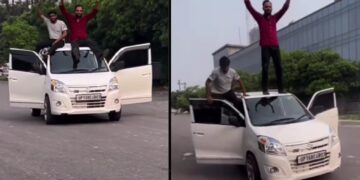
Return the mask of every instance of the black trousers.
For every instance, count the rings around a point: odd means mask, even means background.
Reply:
[[[275,70],[276,76],[277,86],[279,91],[283,91],[283,74],[282,70],[281,59],[280,50],[278,46],[270,46],[268,47],[263,47],[261,48],[262,64],[262,90],[264,91],[268,91],[268,72],[270,60],[270,56],[272,58]]]
[[[55,39],[50,39],[45,41],[38,43],[40,44],[37,44],[36,48],[36,52],[38,52],[42,49],[46,47],[50,47],[49,52],[50,55],[54,55],[56,51],[56,49],[60,48],[64,46],[65,42],[62,40],[58,42],[53,45],[53,43],[57,40]]]
[[[234,104],[234,107],[238,109],[240,112],[244,114],[244,110],[242,100],[236,96],[236,95],[233,90],[231,90],[223,94],[220,94],[212,93],[212,97],[216,99],[224,99]]]
[[[79,40],[71,42],[72,50],[72,54],[75,61],[79,62],[80,58],[80,52],[79,47],[82,46],[86,46],[90,48],[94,53],[98,61],[102,58],[102,52],[98,47],[96,42],[92,40],[88,39],[83,39],[85,40]]]

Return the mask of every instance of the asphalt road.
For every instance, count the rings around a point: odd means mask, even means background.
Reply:
[[[161,180],[168,179],[168,101],[168,92],[155,92],[153,102],[141,104],[125,106],[122,112],[122,119],[118,122],[109,122],[106,115],[102,116],[69,116],[62,119],[60,124],[52,125],[45,125],[42,117],[32,117],[29,109],[9,108],[7,82],[0,82],[0,180],[48,180],[52,179],[61,180],[135,180]]]
[[[190,124],[191,120],[189,115],[176,115],[172,114],[171,117],[171,180],[178,180],[237,180],[246,179],[246,170],[244,166],[224,165],[209,165],[197,164],[195,160],[193,147],[191,137],[191,133]],[[342,163],[341,167],[332,173],[310,179],[312,180],[360,180],[360,139],[359,141],[360,133],[360,123],[341,123],[339,132],[340,134],[342,153]]]

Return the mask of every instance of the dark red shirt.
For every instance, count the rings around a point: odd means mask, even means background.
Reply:
[[[277,34],[277,29],[276,24],[285,13],[289,7],[290,0],[286,0],[286,2],[283,6],[280,11],[273,15],[267,16],[261,14],[255,10],[252,6],[250,2],[250,0],[244,0],[247,8],[257,22],[259,26],[260,36],[260,45],[261,47],[272,46],[278,46],[279,44]]]
[[[75,15],[69,13],[63,5],[60,5],[60,9],[62,13],[66,19],[69,25],[71,33],[70,36],[70,40],[71,42],[79,40],[88,39],[87,26],[88,21],[94,18],[98,12],[97,9],[93,9],[92,12],[84,16],[77,21],[77,19],[75,16]]]

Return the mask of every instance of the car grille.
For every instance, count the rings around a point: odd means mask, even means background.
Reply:
[[[71,98],[72,107],[75,108],[79,109],[82,108],[100,108],[105,106],[106,96],[104,96],[100,99],[102,100],[92,101],[87,101],[77,102],[76,103],[75,98]]]
[[[76,95],[83,94],[88,94],[105,93],[107,88],[107,85],[102,85],[104,86],[72,86],[68,87],[68,89],[70,93],[72,107],[77,109],[90,108],[100,108],[105,106],[106,96],[102,96],[100,100],[85,101],[77,102],[75,99]]]
[[[106,84],[105,86],[85,86],[87,87],[74,86],[68,87],[69,90],[71,94],[79,94],[94,93],[98,93],[105,92],[107,88]]]
[[[297,156],[302,155],[320,151],[329,149],[328,148],[330,139],[328,137],[318,139],[314,140],[307,143],[296,144],[286,145],[286,149],[290,164],[293,171],[293,172],[298,173],[309,171],[329,165],[330,156],[330,152],[327,152],[325,158],[303,164],[297,164]]]

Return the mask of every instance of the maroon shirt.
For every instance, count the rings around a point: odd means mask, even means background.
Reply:
[[[261,47],[272,46],[278,46],[279,44],[277,34],[277,29],[276,24],[285,13],[289,7],[290,0],[286,0],[286,2],[279,12],[273,15],[267,16],[261,14],[255,10],[252,6],[250,2],[250,0],[244,0],[247,8],[257,22],[259,26],[260,34],[260,45]]]
[[[80,18],[79,23],[77,20],[76,16],[69,13],[63,5],[60,5],[60,9],[62,13],[66,19],[69,25],[71,33],[70,38],[70,40],[71,42],[79,40],[83,40],[88,38],[87,28],[87,24],[89,20],[93,19],[96,15],[98,11],[96,10],[98,9],[93,9],[92,12]]]

